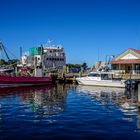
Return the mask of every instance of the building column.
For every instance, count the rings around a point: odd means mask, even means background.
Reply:
[[[135,66],[136,65],[132,64],[132,74],[135,74]]]
[[[119,65],[119,73],[121,69],[120,67],[120,63]]]

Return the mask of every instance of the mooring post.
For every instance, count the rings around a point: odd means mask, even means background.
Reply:
[[[138,110],[140,113],[140,83],[138,83]]]
[[[140,83],[138,83],[138,117],[137,124],[137,128],[140,129]]]
[[[140,129],[140,112],[138,112],[138,116],[137,119],[138,117],[137,122],[137,128]]]

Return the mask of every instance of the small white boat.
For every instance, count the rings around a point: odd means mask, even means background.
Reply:
[[[89,73],[86,77],[80,77],[76,78],[76,82],[77,80],[78,84],[83,85],[100,86],[109,87],[117,87],[124,88],[125,86],[125,80],[116,80],[112,78],[114,73],[110,72],[104,72],[96,71],[98,72],[93,72]]]

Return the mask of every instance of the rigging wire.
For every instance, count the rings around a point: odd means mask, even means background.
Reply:
[[[2,51],[3,50],[8,60],[11,60],[9,56],[9,53],[12,57],[17,58],[8,48],[4,46],[2,42],[0,42],[0,51]]]
[[[4,46],[2,42],[0,42],[0,51],[1,57],[4,56],[2,52],[3,51],[4,52],[6,57],[8,60],[9,61],[13,60],[11,59],[10,58],[7,52],[8,52],[16,58],[15,55],[8,50],[7,47]],[[6,66],[10,66],[10,67],[16,64],[17,64],[17,62],[13,63],[10,62],[10,64]],[[1,59],[1,58],[0,57],[0,59]]]

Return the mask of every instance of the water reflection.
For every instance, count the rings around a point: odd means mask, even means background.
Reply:
[[[18,97],[19,101],[20,99],[20,104],[25,104],[29,106],[29,110],[39,115],[49,115],[56,114],[65,110],[66,94],[67,94],[65,86],[61,85],[58,85],[53,87],[47,86],[46,88],[46,86],[28,87],[19,87],[1,88],[0,91],[0,100],[1,100],[6,97],[10,98],[11,96],[14,97]]]
[[[64,87],[59,85],[56,86],[51,88],[51,90],[45,91],[35,91],[34,94],[33,98],[30,101],[30,102],[32,105],[32,109],[33,111],[39,113],[37,114],[42,114],[49,115],[56,114],[65,110],[65,106],[66,100],[65,102],[66,95],[66,91]]]
[[[116,88],[102,87],[86,86],[78,86],[77,89],[77,91],[87,93],[93,97],[96,98],[102,102],[106,101],[106,105],[111,100],[112,103],[118,104],[122,104],[126,102],[126,101],[130,103],[133,102],[131,103],[136,103],[137,101],[137,92],[134,90],[127,90],[124,88]]]
[[[116,88],[102,87],[86,86],[78,86],[77,89],[77,91],[81,93],[85,93],[91,96],[92,100],[94,101],[98,101],[98,105],[100,102],[102,105],[109,106],[113,106],[111,105],[118,107],[124,114],[124,116],[123,117],[135,115],[137,115],[137,91],[133,90],[127,90],[123,88]],[[121,119],[126,119],[130,120],[127,118],[123,118]]]
[[[140,122],[140,113],[137,117],[137,111],[132,109],[132,105],[136,108],[137,100],[137,93],[134,91],[127,91],[123,89],[111,88],[107,88],[87,86],[63,85],[58,85],[51,87],[46,86],[19,88],[0,88],[0,135],[1,135],[0,139],[20,139],[21,137],[25,139],[43,139],[72,139],[70,138],[81,139],[86,138],[93,139],[123,139],[127,138],[134,139],[139,138]],[[131,109],[128,108],[128,104],[131,105]]]
[[[138,114],[137,127],[140,131],[140,112],[139,110]]]
[[[102,87],[86,86],[78,86],[77,89],[78,92],[82,92],[88,94],[93,98],[91,99],[96,99],[96,100],[101,102],[103,104],[110,104],[110,102],[114,104],[118,104],[121,102],[119,101],[123,102],[121,101],[123,100],[119,100],[124,96],[125,90],[124,88],[114,88]]]

